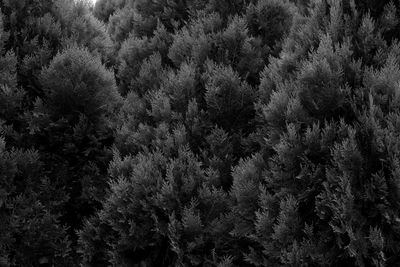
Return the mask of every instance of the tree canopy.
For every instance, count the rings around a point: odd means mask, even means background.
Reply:
[[[98,0],[94,5],[85,0],[0,0],[0,267],[75,266],[210,266],[223,267],[246,266],[400,266],[400,2],[391,0],[172,0]]]

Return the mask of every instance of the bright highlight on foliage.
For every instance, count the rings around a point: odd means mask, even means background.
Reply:
[[[220,267],[249,266],[400,266],[400,2],[388,0],[217,0],[172,1],[168,0],[98,0],[94,6],[87,0],[0,0],[0,266],[15,267],[74,266],[215,266]]]

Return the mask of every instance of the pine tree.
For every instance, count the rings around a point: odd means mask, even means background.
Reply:
[[[312,25],[318,20],[322,21],[318,28],[327,34],[315,39],[312,29],[307,27],[300,30],[308,35],[297,35],[293,30],[287,41],[281,57],[272,61],[264,73],[260,88],[261,95],[266,103],[262,109],[262,114],[267,124],[262,132],[266,133],[265,153],[269,163],[262,182],[255,229],[250,225],[243,225],[240,220],[236,223],[241,230],[256,234],[250,235],[251,248],[245,259],[256,265],[299,265],[382,266],[395,264],[398,260],[389,244],[395,243],[392,233],[385,235],[386,223],[378,218],[394,218],[389,215],[377,215],[381,212],[389,214],[398,207],[390,198],[397,196],[395,182],[391,177],[396,165],[385,152],[385,140],[394,140],[379,121],[388,115],[396,99],[391,82],[396,83],[397,65],[394,54],[379,52],[373,47],[386,47],[385,39],[379,38],[371,44],[372,36],[381,36],[382,31],[376,28],[368,15],[358,16],[354,3],[349,11],[346,1],[331,3],[322,1],[315,4],[305,21],[305,26]],[[371,205],[374,201],[380,207],[377,212],[372,212]],[[294,38],[300,38],[296,42],[303,45],[291,46]],[[382,130],[386,133],[387,138],[379,137]],[[364,58],[362,62],[357,60],[358,55]],[[375,188],[376,192],[371,194],[370,188]],[[381,202],[376,199],[377,195],[381,196]],[[293,63],[297,68],[289,67]]]
[[[245,129],[244,125],[249,123],[251,121],[253,109],[254,93],[252,88],[245,82],[241,81],[237,73],[232,70],[232,68],[223,66],[211,62],[207,65],[208,69],[204,76],[205,76],[206,86],[206,93],[205,98],[207,105],[207,109],[211,121],[226,129]]]
[[[126,4],[127,0],[97,0],[95,4],[93,12],[94,16],[100,20],[104,22],[108,22],[110,17],[115,12],[119,9],[123,8]]]
[[[145,75],[147,70],[143,69],[147,66],[146,61],[151,61],[150,57],[152,56],[154,60],[158,53],[161,57],[161,59],[165,59],[166,52],[171,41],[168,33],[161,24],[156,30],[152,38],[145,37],[141,38],[132,35],[123,42],[119,51],[118,58],[119,63],[118,72],[118,77],[120,82],[119,87],[121,94],[124,95],[131,91],[137,93],[141,96],[143,96],[142,90],[147,88],[141,88],[140,79],[145,77],[138,77],[139,81],[136,80],[139,75]],[[156,64],[163,63],[163,61],[159,62],[153,62]],[[157,68],[161,69],[161,66],[152,66]]]
[[[67,234],[67,228],[59,223],[62,204],[66,201],[66,196],[48,179],[42,169],[43,164],[40,160],[39,153],[33,150],[26,151],[14,148],[9,148],[6,144],[3,137],[0,137],[0,175],[1,179],[0,186],[0,230],[1,234],[0,241],[0,261],[3,266],[38,266],[42,263],[53,264],[59,266],[71,266],[73,259],[71,258],[70,241]]]
[[[210,243],[217,241],[216,237],[225,234],[223,219],[218,217],[228,208],[228,201],[227,194],[213,185],[212,173],[205,173],[195,156],[182,145],[177,158],[168,161],[161,152],[155,152],[147,155],[139,154],[135,157],[120,158],[117,154],[110,168],[110,173],[115,179],[111,186],[111,193],[104,204],[105,209],[89,222],[80,234],[85,262],[88,266],[92,266],[96,260],[97,253],[111,256],[105,262],[119,265],[128,264],[159,264],[163,265],[178,264],[189,264],[195,266],[200,266],[210,260],[217,260],[215,254],[212,258],[212,248],[221,249],[229,244],[219,241],[212,246]],[[113,229],[111,233],[101,229],[105,228]],[[120,221],[121,216],[127,219],[125,223]],[[219,224],[221,229],[215,229]]]
[[[121,101],[117,90],[113,73],[105,68],[98,56],[93,56],[86,48],[70,47],[56,55],[48,67],[44,68],[41,73],[40,80],[45,94],[44,98],[36,102],[34,110],[29,116],[29,134],[35,144],[41,144],[39,150],[46,165],[46,170],[52,178],[57,180],[69,198],[64,207],[62,221],[70,227],[69,233],[74,241],[74,232],[81,224],[84,217],[90,214],[105,194],[106,182],[105,176],[107,163],[111,156],[108,150],[112,143],[113,137],[108,120],[112,120],[112,114]]]
[[[40,78],[45,94],[44,104],[43,105],[47,112],[52,118],[57,119],[65,118],[69,121],[76,122],[82,115],[94,122],[100,118],[106,112],[110,112],[115,104],[119,99],[114,78],[113,73],[105,68],[98,57],[91,55],[87,49],[76,47],[70,47],[55,56],[49,66],[42,70]]]

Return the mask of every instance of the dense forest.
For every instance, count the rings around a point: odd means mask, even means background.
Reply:
[[[217,267],[276,266],[400,266],[400,0],[97,0],[95,6],[87,0],[0,0],[0,267],[7,267],[90,267],[213,266]]]

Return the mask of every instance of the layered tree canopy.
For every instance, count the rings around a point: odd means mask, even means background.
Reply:
[[[400,266],[400,2],[392,0],[158,0],[99,0],[94,4],[85,0],[0,0],[0,267],[75,266],[99,267],[114,266],[214,266],[218,267],[251,266]]]

